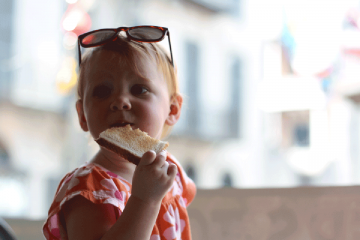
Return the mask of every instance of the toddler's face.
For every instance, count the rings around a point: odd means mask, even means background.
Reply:
[[[119,54],[103,50],[95,52],[88,63],[87,70],[85,74],[85,86],[82,104],[84,122],[81,127],[85,130],[89,130],[92,136],[96,139],[101,132],[111,127],[122,126],[129,123],[133,129],[137,128],[148,133],[152,137],[159,139],[164,125],[167,121],[170,111],[170,99],[166,82],[163,78],[163,75],[158,70],[156,63],[147,59],[136,57],[136,63],[141,76],[130,68],[124,61],[120,61],[123,57]]]

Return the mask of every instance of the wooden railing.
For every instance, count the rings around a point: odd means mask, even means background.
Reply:
[[[273,189],[235,189],[229,188],[210,190],[198,189],[196,197],[188,208],[193,240],[245,240],[249,239],[260,240],[354,240],[360,239],[360,186],[351,186],[347,187],[308,187]],[[28,240],[43,239],[41,232],[43,221],[32,221],[21,219],[4,219],[12,227],[18,240]]]
[[[233,189],[199,190],[195,199],[188,208],[193,240],[245,240],[249,239],[258,240],[354,240],[360,239],[360,187],[355,185],[350,187],[311,187],[272,189]]]

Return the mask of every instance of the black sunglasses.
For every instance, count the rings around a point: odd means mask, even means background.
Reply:
[[[168,28],[155,26],[136,26],[132,27],[121,27],[114,29],[113,28],[109,29],[101,29],[92,31],[79,35],[78,40],[78,45],[79,67],[81,63],[81,53],[80,46],[87,48],[95,47],[103,45],[107,43],[116,39],[121,31],[125,31],[128,38],[134,41],[141,42],[158,42],[163,40],[166,34],[168,36],[171,58],[171,63],[174,67],[172,51],[171,46],[170,36]]]

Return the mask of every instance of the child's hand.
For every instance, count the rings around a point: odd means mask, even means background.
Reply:
[[[171,187],[177,173],[177,169],[176,165],[171,163],[169,164],[166,160],[166,151],[161,151],[158,155],[153,151],[147,151],[143,156],[141,160],[134,173],[132,185],[132,195],[148,203],[153,203],[157,204],[161,201]]]

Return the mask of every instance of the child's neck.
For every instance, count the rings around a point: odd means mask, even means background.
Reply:
[[[132,183],[132,178],[136,167],[137,166],[132,163],[126,160],[107,150],[101,149],[100,149],[90,162],[93,163],[97,164],[120,176],[126,180],[130,183]]]

